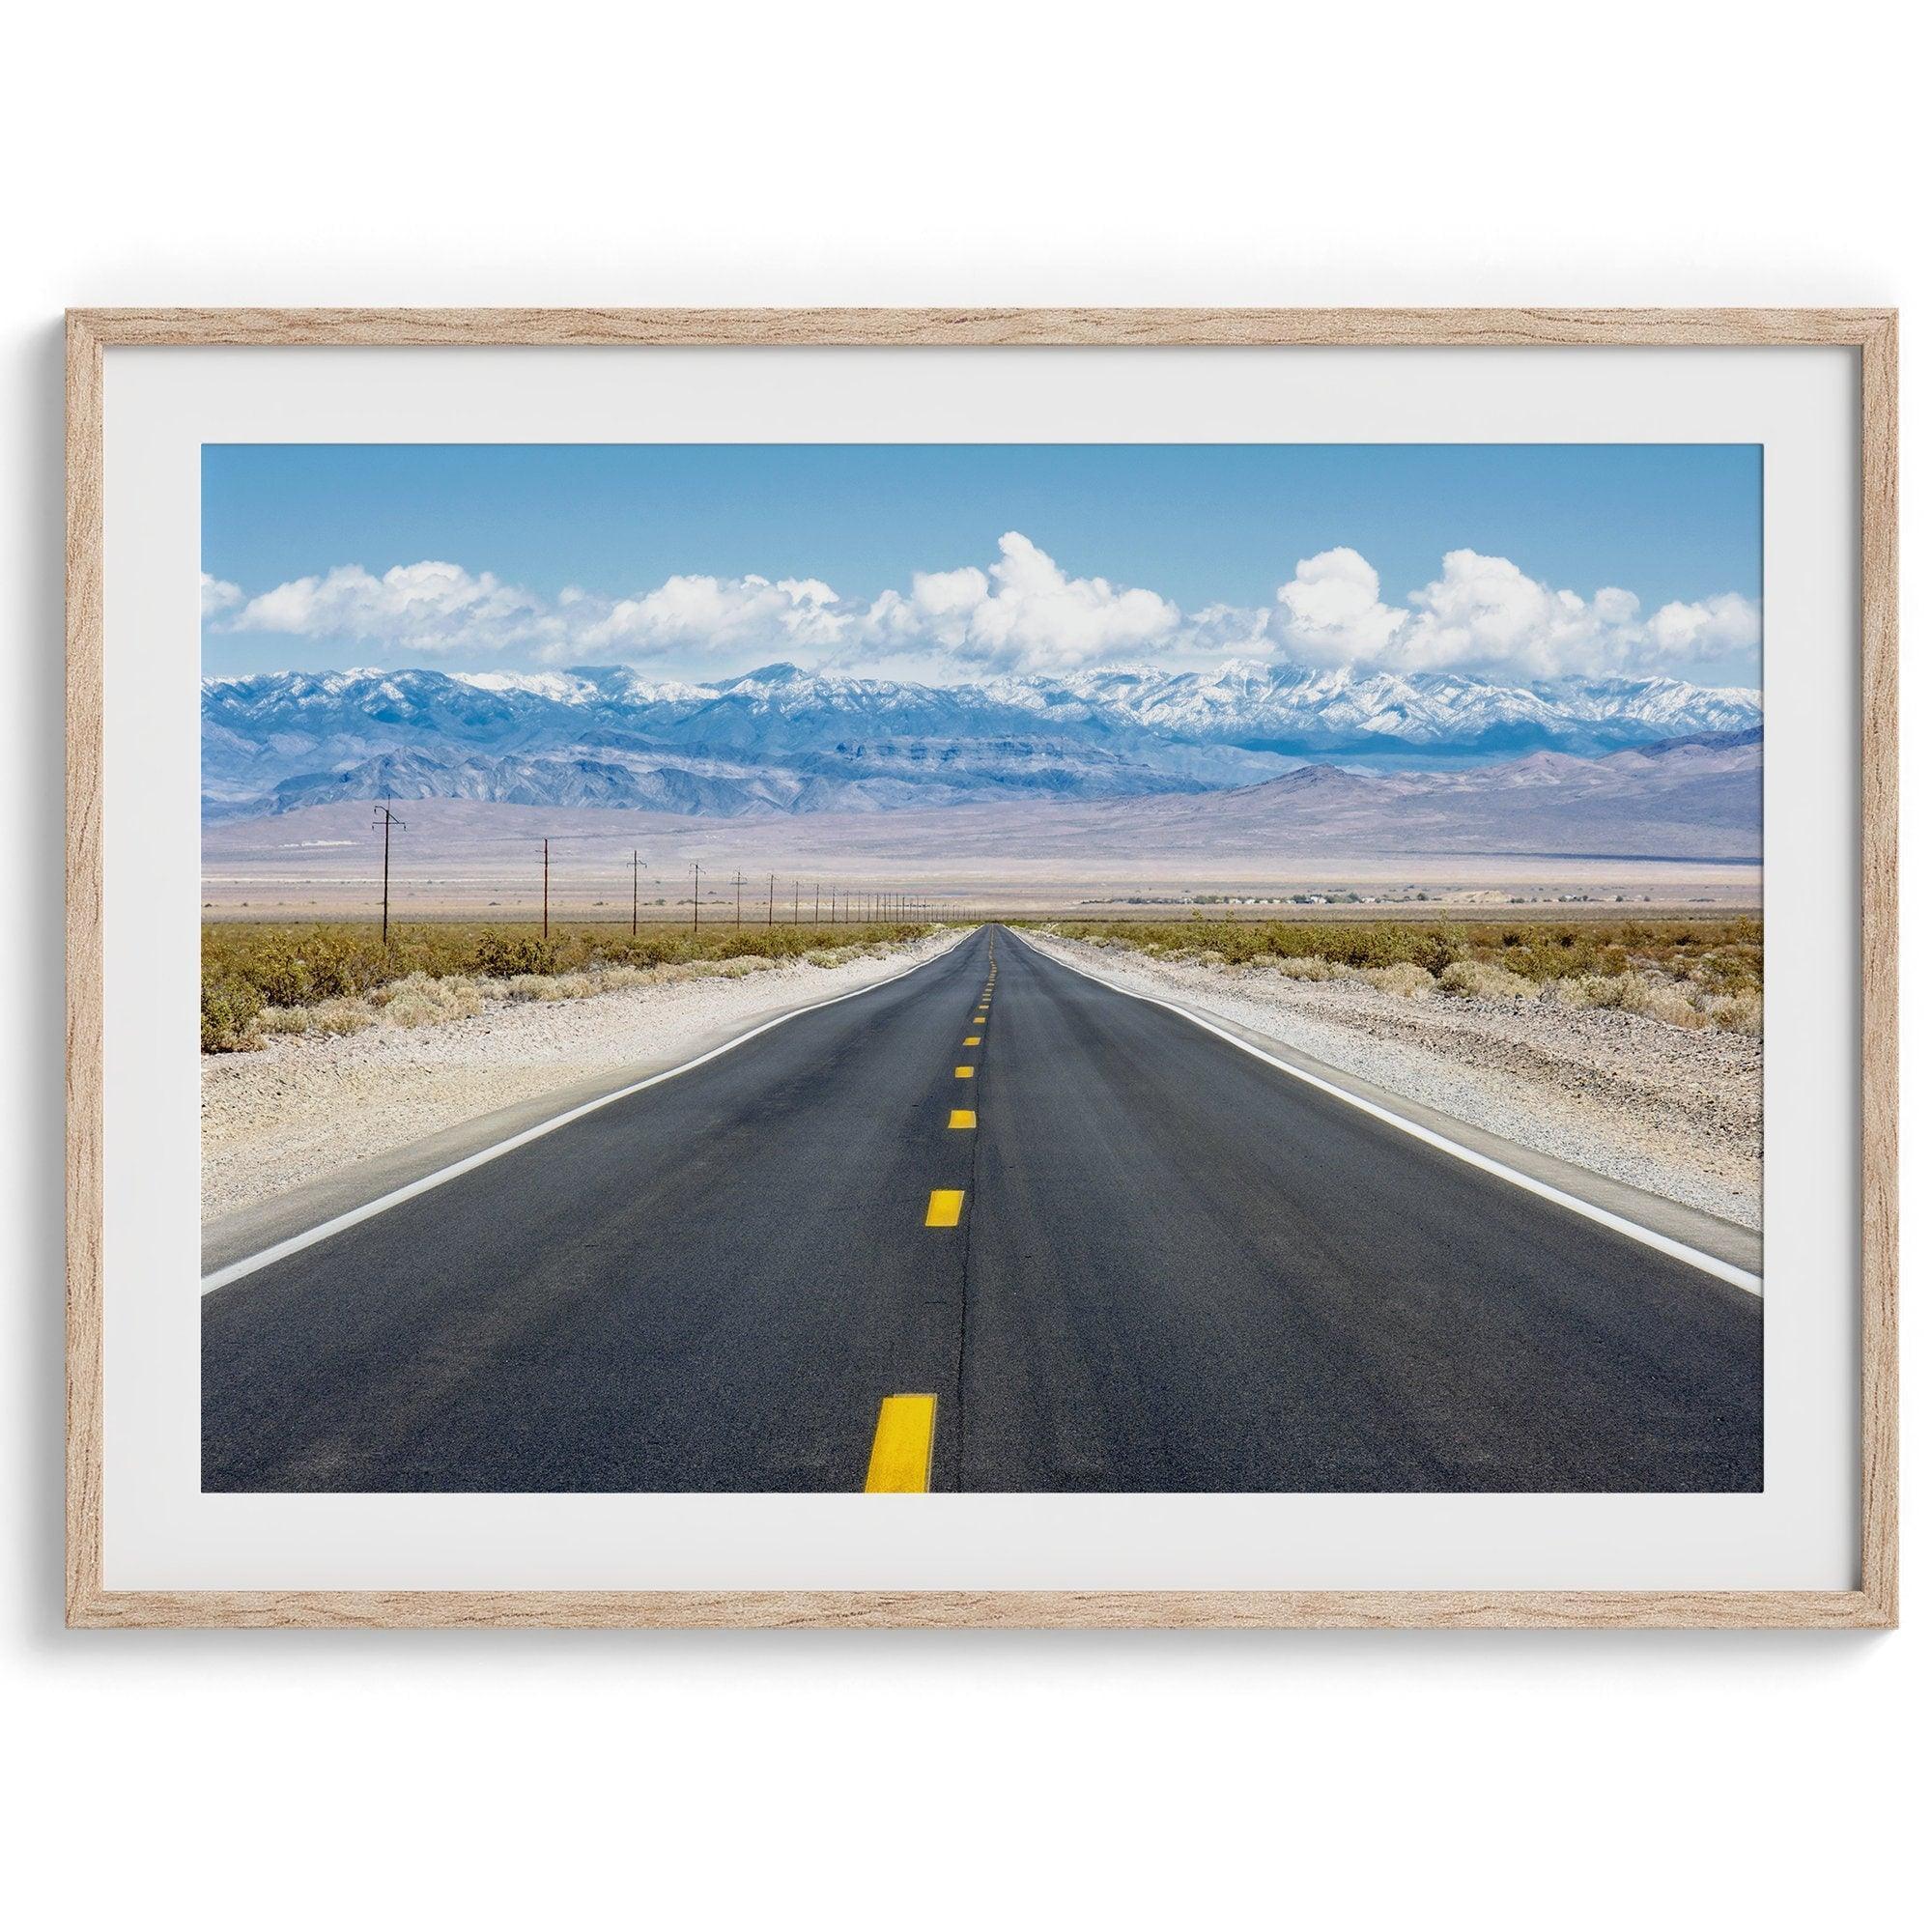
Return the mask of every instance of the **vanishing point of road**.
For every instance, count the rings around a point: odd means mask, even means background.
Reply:
[[[203,1300],[203,1486],[215,1491],[670,1492],[888,1490],[1122,1492],[1756,1491],[1761,1485],[1762,1302],[1748,1292],[1447,1153],[1152,1005],[1061,966],[999,927],[988,928],[882,987],[803,1012],[693,1069],[622,1098],[212,1291]]]

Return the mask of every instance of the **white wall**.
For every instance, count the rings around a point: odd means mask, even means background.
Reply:
[[[924,1924],[1306,1915],[1310,1923],[1679,1923],[1705,1910],[1747,1922],[1845,1914],[1906,1869],[1905,1769],[1922,1760],[1928,1648],[1922,1629],[1888,1636],[816,1636],[66,1634],[58,1623],[60,311],[65,304],[234,302],[1889,302],[1906,307],[1909,349],[1929,292],[1922,209],[1906,198],[1925,122],[1892,9],[1442,7],[1325,9],[834,6],[687,8],[653,25],[634,7],[110,5],[83,13],[36,7],[10,26],[0,553],[13,726],[2,805],[25,876],[0,976],[24,1078],[7,1122],[4,1634],[10,1904],[43,1887],[70,1923],[335,1924],[570,1922],[598,1908],[677,1923],[901,1918]],[[1909,366],[1906,477],[1915,484],[1924,409]],[[1924,1277],[1922,1216],[1908,1229],[1907,1289]],[[1922,497],[1912,494],[1905,550],[1924,554]],[[1919,1438],[1908,1436],[1908,1500],[1924,1495]],[[1908,1375],[1924,1368],[1921,1319],[1909,1323]]]

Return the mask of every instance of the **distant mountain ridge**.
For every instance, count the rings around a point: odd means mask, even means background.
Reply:
[[[597,773],[586,779],[587,806],[531,805],[438,794],[403,808],[412,872],[483,906],[533,880],[538,837],[561,836],[574,880],[621,880],[634,851],[644,849],[663,884],[697,858],[710,873],[820,880],[924,879],[979,895],[1018,894],[1049,905],[1145,891],[1173,894],[1400,882],[1491,887],[1613,880],[1634,894],[1750,895],[1761,859],[1762,739],[1756,731],[1686,737],[1585,759],[1552,751],[1458,770],[1362,771],[1317,763],[1259,783],[1202,792],[1094,798],[1009,797],[1003,801],[897,811],[696,815],[674,810],[611,809]],[[203,829],[203,871],[239,904],[369,905],[377,850],[366,801],[342,796],[292,815],[219,818]],[[1682,867],[1702,868],[1690,887]]]
[[[656,682],[626,667],[537,673],[356,670],[203,680],[203,814],[212,818],[272,814],[339,799],[440,797],[500,803],[602,807],[719,816],[890,810],[1038,797],[1065,801],[1193,794],[1264,782],[1310,759],[1385,766],[1478,764],[1541,752],[1587,759],[1672,741],[1718,741],[1761,727],[1759,695],[1660,678],[1578,680],[1517,689],[1446,673],[1349,672],[1236,662],[1206,673],[1125,667],[948,688],[769,666],[718,683]]]

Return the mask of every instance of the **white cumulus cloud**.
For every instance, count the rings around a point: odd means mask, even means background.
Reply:
[[[812,649],[838,646],[853,620],[831,586],[815,579],[771,581],[756,575],[729,579],[679,574],[648,593],[619,600],[572,627],[568,643],[547,653],[554,658],[571,655],[627,660],[681,653],[713,653],[772,647]],[[571,608],[577,610],[584,598],[579,593]]]
[[[859,633],[860,641],[899,649],[925,648],[980,668],[1019,672],[1062,670],[1158,645],[1174,638],[1182,624],[1179,607],[1152,590],[1115,586],[1104,578],[1069,578],[1046,553],[1021,532],[1008,531],[999,541],[1000,557],[986,572],[975,567],[914,575],[909,594],[887,589],[868,608]]]
[[[384,642],[429,653],[462,649],[497,650],[513,645],[541,647],[558,638],[562,621],[537,595],[503,583],[488,571],[475,575],[453,563],[427,560],[392,568],[379,578],[357,565],[339,566],[323,575],[295,579],[249,600],[222,628],[234,631]]]
[[[1267,658],[1274,648],[1269,634],[1270,611],[1218,601],[1189,614],[1178,643],[1186,650],[1222,661],[1232,658]]]
[[[355,563],[290,581],[249,598],[239,585],[202,575],[203,620],[211,633],[260,633],[377,645],[389,657],[514,651],[536,663],[706,661],[731,668],[773,655],[852,666],[890,658],[912,661],[917,676],[1051,673],[1136,658],[1184,665],[1262,656],[1308,666],[1451,671],[1520,681],[1613,674],[1692,673],[1699,665],[1736,659],[1760,641],[1759,607],[1739,592],[1663,604],[1646,616],[1635,594],[1612,585],[1585,594],[1538,582],[1510,559],[1461,548],[1443,555],[1439,576],[1399,601],[1385,600],[1380,573],[1362,554],[1344,545],[1300,559],[1269,607],[1216,601],[1186,613],[1159,591],[1070,575],[1025,533],[1007,531],[992,563],[912,573],[909,587],[853,600],[817,578],[681,574],[624,597],[569,586],[553,599],[451,562],[424,560],[375,574]]]
[[[355,564],[288,582],[244,601],[241,590],[203,579],[203,616],[215,630],[384,643],[399,651],[421,653],[526,651],[539,661],[635,660],[778,647],[827,648],[838,643],[854,617],[830,586],[818,581],[675,575],[652,590],[614,600],[573,586],[553,600],[452,563],[427,560],[392,568],[379,577]]]
[[[201,596],[201,614],[204,622],[232,611],[244,601],[244,593],[239,585],[216,578],[204,571],[200,577]]]
[[[1356,551],[1341,546],[1297,562],[1294,577],[1277,589],[1282,636],[1298,661],[1321,665],[1344,665],[1379,656],[1403,622],[1403,613],[1380,603],[1379,574]]]
[[[1293,579],[1280,585],[1272,627],[1283,656],[1298,662],[1407,670],[1444,670],[1537,681],[1562,677],[1681,671],[1758,643],[1758,606],[1736,592],[1694,603],[1669,602],[1646,618],[1634,594],[1609,585],[1587,596],[1535,581],[1510,559],[1463,549],[1445,554],[1439,577],[1408,596],[1406,609],[1382,602],[1378,573],[1358,553],[1342,547],[1299,562]]]

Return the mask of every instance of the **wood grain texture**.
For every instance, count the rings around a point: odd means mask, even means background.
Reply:
[[[589,1628],[749,1628],[1267,1629],[1874,1628],[1886,1622],[1867,1592],[1464,1592],[1301,1590],[1282,1592],[1001,1591],[489,1592],[99,1592],[83,1601],[71,1622],[88,1627],[412,1628],[544,1627]]]
[[[1897,1623],[1899,1587],[1898,1032],[1898,674],[1897,323],[1887,315],[1861,348],[1861,696],[1862,699],[1861,969],[1862,985],[1861,1207],[1862,1360],[1861,1385],[1861,1519],[1862,1584],[1884,1624]]]
[[[70,317],[66,347],[66,1194],[67,1605],[71,1622],[100,1587],[103,1525],[102,1184],[103,1038],[101,802],[102,798],[103,483],[102,353],[99,339],[85,324]]]
[[[74,1627],[1882,1628],[1898,1622],[1897,317],[1887,309],[143,309],[71,311],[67,322],[67,1620]],[[1863,842],[1861,1575],[1860,1589],[1841,1592],[111,1592],[102,1586],[102,352],[115,346],[1805,346],[1854,347],[1861,355]]]
[[[1350,309],[1339,308],[945,309],[825,308],[783,310],[678,308],[473,309],[238,308],[234,309],[95,309],[74,315],[102,346],[717,346],[721,345],[907,346],[1742,346],[1864,345],[1894,321],[1889,311],[1872,309]]]

